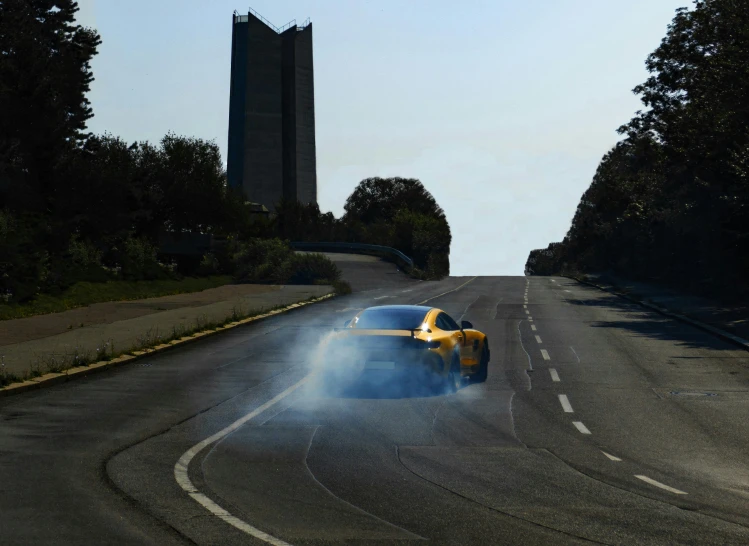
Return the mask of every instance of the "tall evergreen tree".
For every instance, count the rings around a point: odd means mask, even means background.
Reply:
[[[0,200],[14,209],[52,213],[57,193],[65,191],[64,182],[56,178],[55,171],[86,135],[86,121],[93,115],[86,95],[93,79],[90,63],[101,40],[95,31],[76,24],[75,15],[79,8],[74,0],[2,0],[0,8]]]

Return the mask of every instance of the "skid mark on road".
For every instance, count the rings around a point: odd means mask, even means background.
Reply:
[[[460,323],[464,317],[470,307],[476,303],[481,296],[481,294],[476,297],[476,299],[471,302],[464,310],[457,322],[458,322],[459,325]]]
[[[532,364],[532,360],[529,353],[525,348],[522,340],[522,336],[520,330],[520,325],[522,321],[518,321],[517,326],[518,339],[522,349],[526,355],[528,360],[528,367],[529,365],[528,371],[534,371]],[[526,374],[527,379],[528,383],[528,387],[527,389],[529,392],[532,388],[532,383],[527,373]]]
[[[572,346],[568,347],[570,348],[577,359],[578,363],[580,363],[581,362],[579,357],[578,355]]]
[[[685,495],[689,493],[676,489],[643,475],[635,475],[635,477],[649,484],[654,486],[665,490],[675,494],[681,495]]]

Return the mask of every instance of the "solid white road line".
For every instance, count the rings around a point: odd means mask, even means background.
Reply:
[[[590,435],[591,433],[583,423],[579,421],[574,421],[573,424],[577,429],[580,433]]]
[[[535,338],[537,342],[537,343],[541,344],[542,342],[541,338],[539,337],[541,336],[536,335]]]
[[[291,394],[310,380],[312,376],[308,375],[267,402],[215,434],[196,444],[182,455],[174,467],[174,476],[179,486],[193,499],[214,515],[243,532],[269,544],[276,546],[291,546],[290,544],[260,530],[232,515],[212,500],[200,492],[191,481],[188,475],[189,464],[196,455],[208,446],[218,441],[236,430],[248,421],[257,416]]]
[[[677,489],[676,489],[664,484],[643,475],[635,475],[635,477],[652,485],[673,493],[675,494],[684,495],[689,494],[685,492]]]
[[[550,375],[553,382],[560,382],[560,378],[558,373],[556,369],[552,368],[549,368]]]
[[[538,330],[537,329],[535,325],[531,325],[531,329],[534,331]]]
[[[456,291],[462,288],[477,278],[477,276],[475,276],[456,288],[445,292],[441,294],[431,297],[423,301],[418,303],[417,305],[422,305],[427,302],[445,295]]]
[[[617,462],[621,462],[623,460],[602,450],[601,451],[609,460]]]
[[[562,395],[558,395],[559,400],[562,406],[565,413],[574,413],[573,409],[568,399],[567,395],[561,394]]]
[[[549,353],[545,349],[541,349],[541,352],[544,359],[545,360],[549,361],[550,359]]]

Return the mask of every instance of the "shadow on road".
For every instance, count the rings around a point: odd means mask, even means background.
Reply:
[[[736,346],[694,326],[645,308],[635,303],[614,295],[607,294],[588,298],[584,300],[575,299],[568,300],[570,304],[579,306],[594,307],[607,310],[619,316],[620,320],[609,320],[592,322],[591,326],[599,328],[613,328],[625,330],[637,335],[676,343],[684,347],[717,350],[721,351],[738,350]],[[714,325],[720,329],[721,325]]]

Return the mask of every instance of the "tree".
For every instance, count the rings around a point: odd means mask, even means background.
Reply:
[[[430,275],[436,277],[447,275],[449,271],[449,250],[451,242],[451,233],[444,211],[418,179],[373,177],[362,180],[345,202],[343,224],[362,242],[392,246],[412,257],[419,268],[429,271]]]
[[[679,8],[660,46],[648,57],[646,65],[651,77],[634,89],[647,108],[618,130],[627,137],[603,159],[589,189],[584,194],[565,240],[548,255],[534,251],[533,258],[545,271],[568,262],[584,270],[612,270],[631,277],[658,278],[693,290],[718,292],[725,286],[749,286],[749,97],[749,3],[743,0],[697,0],[693,9]]]
[[[218,146],[216,142],[167,134],[161,141],[161,167],[158,177],[158,181],[163,198],[160,214],[166,228],[174,232],[188,231],[208,233],[215,231],[223,222],[223,212],[228,193],[226,175]]]
[[[42,212],[54,211],[57,197],[66,191],[65,182],[56,177],[55,169],[69,152],[86,138],[86,121],[93,115],[86,95],[93,80],[90,63],[101,40],[95,31],[75,24],[76,2],[72,0],[3,0],[0,4],[0,179],[0,198],[14,209]]]
[[[344,206],[345,216],[352,216],[365,223],[372,223],[377,220],[391,221],[400,208],[405,208],[411,211],[445,219],[444,212],[419,180],[396,177],[392,178],[383,178],[376,177],[363,179],[348,198]]]

